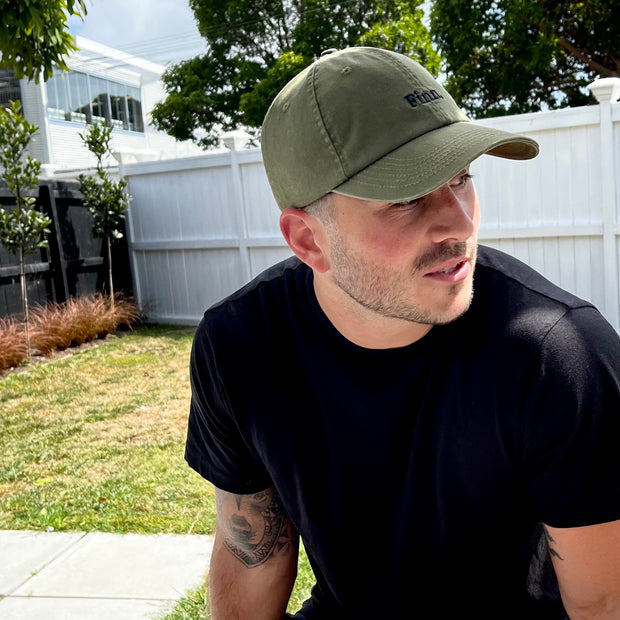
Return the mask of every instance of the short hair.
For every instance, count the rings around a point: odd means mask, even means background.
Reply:
[[[330,192],[320,198],[305,206],[303,210],[321,221],[325,225],[330,224],[333,220],[332,198],[333,194]]]

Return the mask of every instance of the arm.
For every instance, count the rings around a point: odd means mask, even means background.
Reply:
[[[212,620],[231,620],[251,618],[255,620],[281,620],[284,616],[296,576],[298,553],[298,536],[285,513],[275,490],[270,488],[258,493],[246,495],[237,495],[216,488],[217,528],[209,575],[209,595]]]
[[[612,620],[620,618],[620,520],[612,522],[589,526],[569,528],[557,528],[545,526],[552,561],[558,580],[562,600],[571,620]]]

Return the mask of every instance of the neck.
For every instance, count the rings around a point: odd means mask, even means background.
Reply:
[[[401,319],[383,316],[374,311],[367,309],[354,300],[324,275],[314,273],[314,289],[319,304],[334,327],[348,340],[361,347],[372,349],[386,349],[403,347],[418,341],[431,330],[432,325],[412,322]]]

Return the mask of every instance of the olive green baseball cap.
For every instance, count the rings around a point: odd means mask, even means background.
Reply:
[[[484,153],[510,159],[529,159],[538,155],[538,144],[531,138],[476,124],[463,113],[445,89],[418,63],[406,56],[386,50],[368,47],[353,47],[341,50],[329,50],[290,81],[275,98],[264,119],[261,142],[264,165],[276,201],[280,208],[305,206],[330,192],[376,201],[400,201],[411,200],[432,192],[452,178],[475,159]]]

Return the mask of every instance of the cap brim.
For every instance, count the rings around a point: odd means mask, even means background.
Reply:
[[[401,146],[369,166],[333,190],[337,193],[368,200],[381,201],[397,201],[412,200],[430,193],[451,179],[478,157],[485,153],[504,158],[522,160],[530,159],[536,156],[539,150],[538,144],[531,138],[464,121],[450,124],[427,133]]]

